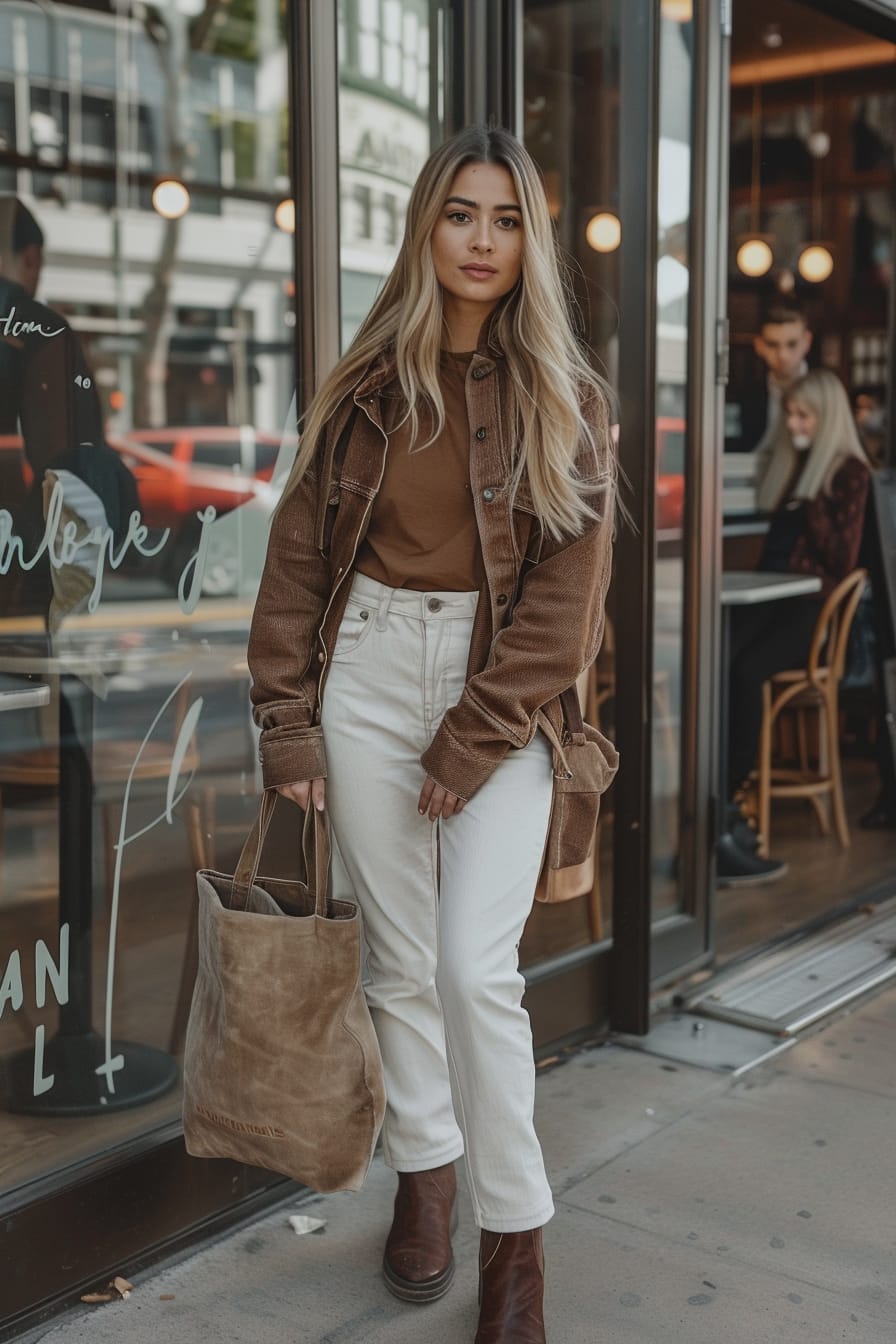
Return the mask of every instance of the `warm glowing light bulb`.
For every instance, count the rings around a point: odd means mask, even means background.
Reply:
[[[820,283],[828,279],[834,268],[833,256],[828,248],[820,244],[812,244],[804,249],[798,260],[798,269],[804,280],[813,283]]]
[[[174,220],[181,218],[190,207],[190,194],[186,186],[177,179],[166,179],[157,183],[152,194],[152,204],[157,213],[165,219]]]
[[[755,278],[766,274],[770,269],[773,263],[773,253],[767,242],[760,238],[749,238],[738,249],[736,256],[737,265],[743,274]]]
[[[291,234],[295,232],[295,203],[293,199],[288,198],[281,201],[277,206],[274,213],[274,220],[276,225],[281,231]]]
[[[662,16],[676,22],[684,23],[693,20],[693,0],[661,0],[661,10]]]
[[[603,253],[609,253],[615,251],[621,244],[621,223],[617,216],[609,212],[601,212],[593,216],[589,221],[586,227],[586,238],[589,245],[596,251]]]

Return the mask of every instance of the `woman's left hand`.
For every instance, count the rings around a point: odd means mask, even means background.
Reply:
[[[418,801],[418,810],[421,815],[428,813],[429,819],[433,822],[440,817],[447,818],[459,813],[465,807],[465,800],[459,798],[446,790],[432,779],[427,776]]]

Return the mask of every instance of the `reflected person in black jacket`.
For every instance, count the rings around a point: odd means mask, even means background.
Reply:
[[[130,513],[139,507],[135,480],[119,457],[105,442],[100,404],[93,376],[75,332],[59,313],[35,299],[43,262],[43,234],[31,211],[14,195],[0,194],[0,436],[20,436],[25,456],[34,478],[27,494],[8,439],[0,455],[0,504],[13,514],[14,531],[23,538],[28,555],[39,545],[44,529],[42,491],[44,471],[64,469],[83,480],[99,498],[117,542],[126,531]],[[31,571],[5,577],[0,595],[2,608],[46,614],[52,593],[48,563]]]

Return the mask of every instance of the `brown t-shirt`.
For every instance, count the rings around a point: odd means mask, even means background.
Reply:
[[[409,422],[401,423],[389,436],[385,472],[373,509],[366,537],[359,548],[355,565],[360,573],[391,587],[425,591],[478,591],[485,576],[470,480],[470,432],[465,393],[465,377],[474,352],[462,354],[442,352],[439,376],[446,417],[441,435],[425,449],[410,453]],[[427,410],[421,414],[420,443],[430,436]],[[401,421],[404,407],[399,401],[393,421]]]

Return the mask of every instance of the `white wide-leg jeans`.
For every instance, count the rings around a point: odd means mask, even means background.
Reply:
[[[494,1232],[522,1231],[544,1224],[553,1214],[552,1198],[533,1121],[535,1072],[530,1021],[521,1003],[525,982],[518,969],[518,946],[532,903],[547,832],[552,794],[552,751],[541,733],[524,749],[513,749],[459,815],[432,823],[416,809],[425,774],[419,760],[445,713],[461,696],[478,594],[393,589],[356,574],[324,691],[322,717],[328,765],[327,798],[335,846],[362,913],[367,956],[365,989],[383,1058],[387,1097],[382,1146],[387,1163],[400,1172],[427,1170],[464,1156],[477,1223]]]

